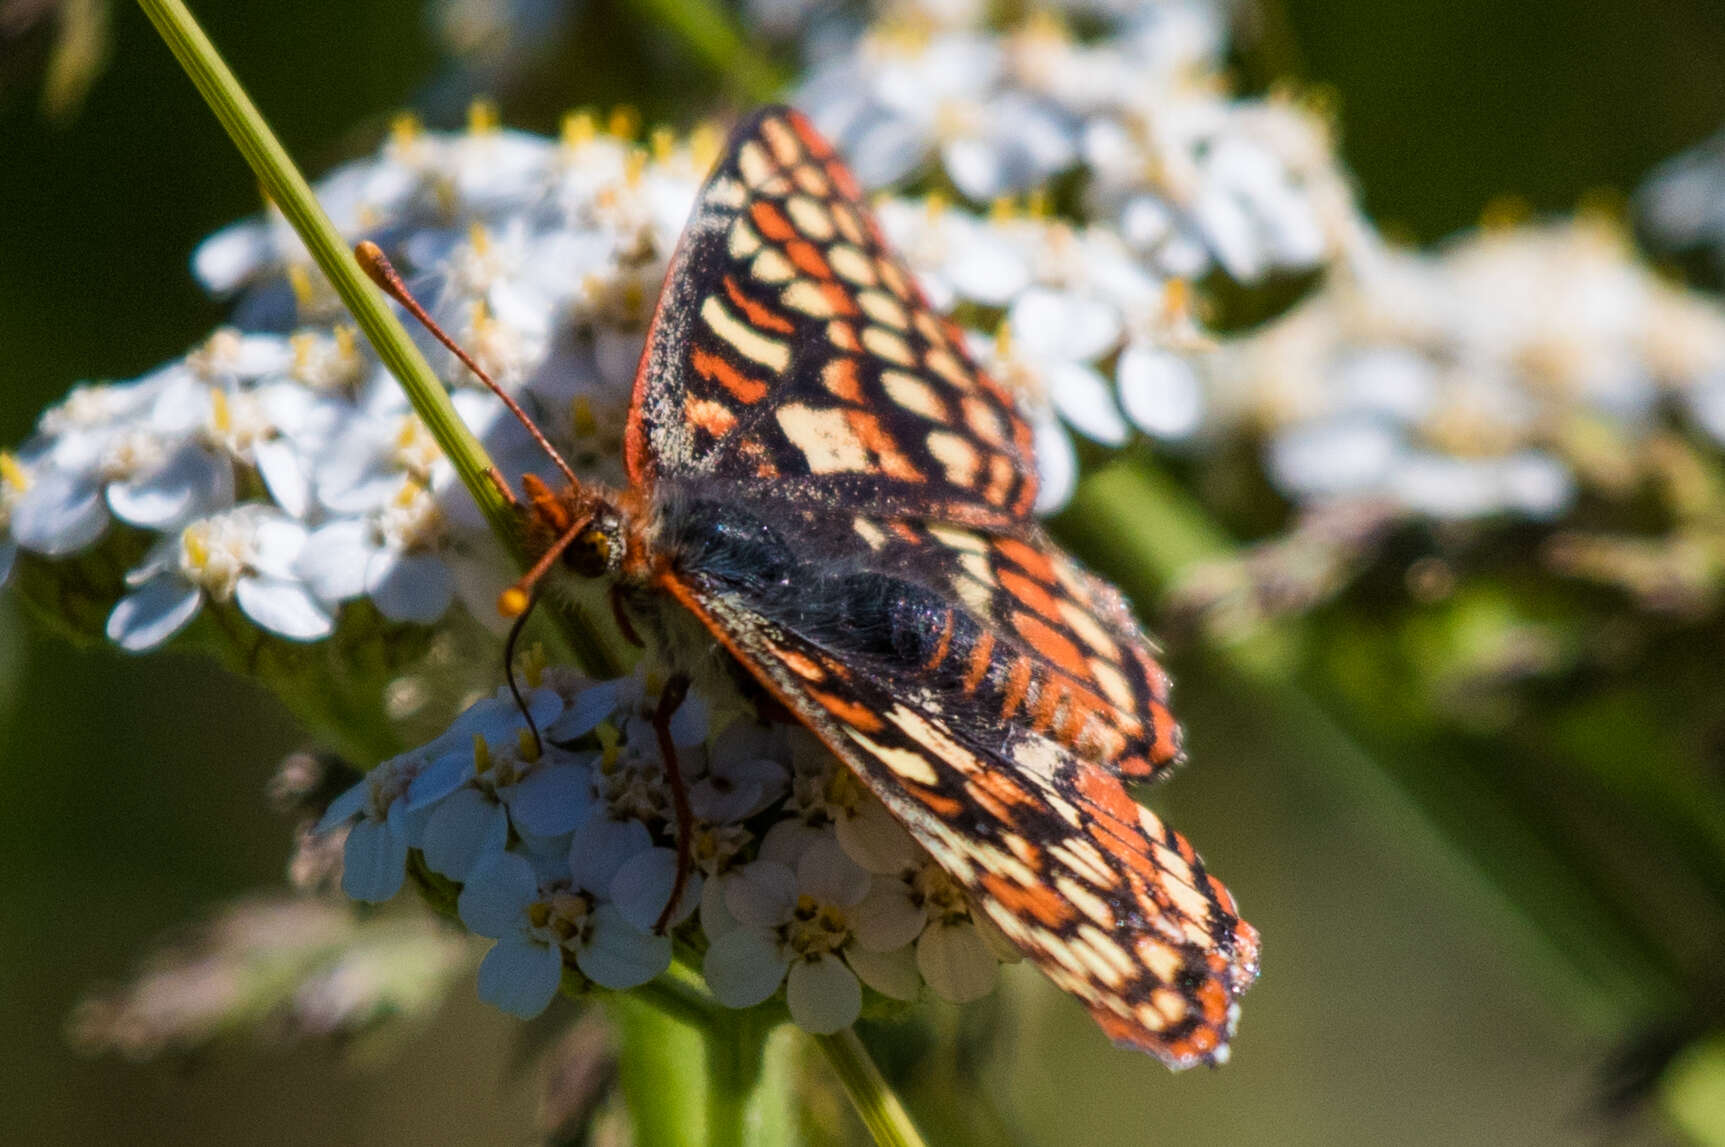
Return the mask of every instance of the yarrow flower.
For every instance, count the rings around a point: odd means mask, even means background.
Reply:
[[[892,999],[914,999],[925,981],[947,999],[969,1000],[993,987],[996,965],[1013,956],[1008,945],[990,946],[964,895],[832,756],[804,731],[760,725],[741,716],[714,730],[700,695],[692,694],[669,720],[677,770],[691,797],[693,871],[674,907],[679,826],[654,725],[657,693],[642,675],[594,684],[564,671],[546,670],[525,697],[537,740],[506,689],[476,705],[427,745],[387,761],[332,803],[318,831],[347,826],[343,888],[357,900],[393,898],[415,866],[461,885],[455,909],[469,930],[497,941],[479,969],[479,995],[507,1012],[530,1017],[545,1008],[570,968],[598,987],[627,990],[666,971],[672,957],[672,938],[655,930],[663,917],[670,931],[705,951],[704,970],[716,998],[732,1007],[753,1007],[783,990],[794,1021],[811,1031],[832,1032],[852,1024],[863,1008],[863,984]]]
[[[1600,433],[1628,444],[1653,431],[1665,395],[1686,404],[1702,430],[1718,435],[1716,394],[1725,393],[1725,314],[1662,282],[1632,262],[1622,236],[1605,221],[1583,219],[1574,223],[1482,230],[1433,257],[1386,248],[1356,275],[1344,277],[1263,333],[1230,345],[1206,362],[1228,416],[1259,426],[1267,436],[1266,472],[1284,493],[1299,503],[1337,498],[1385,498],[1414,515],[1447,521],[1503,515],[1548,521],[1561,515],[1576,497],[1578,481],[1600,476],[1593,462]]]

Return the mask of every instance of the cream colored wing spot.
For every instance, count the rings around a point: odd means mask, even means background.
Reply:
[[[858,247],[866,247],[868,242],[866,231],[855,211],[845,203],[835,202],[829,205],[838,230],[848,242]]]
[[[839,276],[858,287],[872,287],[877,281],[873,269],[873,262],[857,248],[847,244],[836,244],[826,252],[828,263]]]
[[[1097,658],[1089,658],[1087,664],[1093,677],[1109,700],[1117,707],[1123,710],[1130,711],[1136,707],[1137,699],[1125,677],[1110,663]]]
[[[836,226],[829,212],[814,199],[801,195],[794,195],[786,202],[786,209],[793,224],[806,236],[824,243],[832,239],[836,232]]]
[[[1072,631],[1092,649],[1111,661],[1118,661],[1120,656],[1119,646],[1112,637],[1096,620],[1091,613],[1068,598],[1061,598],[1058,603],[1061,619]]]
[[[945,350],[936,349],[928,351],[925,361],[927,367],[958,389],[968,391],[974,389],[974,381],[971,373],[964,368],[953,354]]]
[[[962,404],[965,422],[972,432],[985,441],[997,446],[1004,444],[1007,430],[1004,420],[997,410],[976,396],[971,395],[964,398]]]
[[[765,137],[774,157],[780,165],[786,168],[795,168],[803,156],[803,149],[794,132],[781,120],[774,118],[762,120],[760,127],[761,134]]]
[[[717,295],[709,295],[703,302],[700,315],[712,332],[743,355],[776,372],[782,373],[788,368],[790,361],[790,349],[786,343],[763,334],[755,327],[736,317]]]
[[[1136,940],[1135,947],[1139,961],[1151,970],[1156,978],[1165,983],[1173,981],[1182,964],[1181,957],[1172,947],[1148,934],[1143,934]]]
[[[798,273],[793,265],[776,247],[764,247],[755,257],[751,267],[751,272],[753,276],[763,282],[772,284],[790,282],[798,277]]]
[[[951,585],[954,592],[971,611],[983,615],[993,603],[993,592],[988,586],[967,575],[961,575],[952,579]]]
[[[944,545],[952,549],[981,554],[988,553],[988,543],[981,535],[969,530],[943,523],[931,523],[926,527],[929,534]]]
[[[993,587],[998,583],[993,570],[986,556],[981,554],[967,552],[959,554],[959,563],[968,575],[987,587]]]
[[[1113,887],[1117,882],[1116,874],[1108,865],[1095,845],[1083,838],[1074,838],[1047,846],[1049,852],[1093,886],[1104,889]]]
[[[863,331],[861,336],[864,347],[877,356],[902,367],[913,367],[916,363],[916,359],[907,343],[899,336],[881,326],[869,325]]]
[[[862,310],[870,319],[902,331],[908,330],[910,325],[909,317],[901,304],[889,295],[877,290],[863,290],[858,296],[858,302]]]
[[[1085,916],[1103,928],[1113,928],[1117,923],[1115,914],[1106,901],[1087,886],[1070,876],[1062,875],[1055,878],[1055,885],[1059,892]]]
[[[885,546],[888,540],[887,535],[869,519],[860,516],[853,519],[853,529],[872,550],[879,551]]]
[[[837,313],[827,296],[812,280],[799,278],[783,290],[781,300],[785,305],[812,317],[822,319],[829,319],[835,317]]]
[[[983,764],[975,755],[958,744],[916,712],[901,705],[895,705],[887,717],[915,742],[934,754],[963,774],[971,775],[983,770]]]
[[[802,453],[812,473],[866,472],[871,469],[869,451],[853,429],[842,409],[819,409],[795,402],[784,406],[776,414],[776,419],[787,440]]]
[[[737,154],[738,169],[748,187],[760,189],[776,174],[773,164],[764,147],[756,141],[750,140],[742,145]]]
[[[798,165],[792,173],[794,181],[801,190],[819,199],[827,199],[832,191],[830,182],[815,164],[808,163]]]
[[[710,203],[726,209],[734,210],[742,207],[747,202],[747,192],[741,183],[732,178],[717,178],[708,187],[705,198]]]
[[[945,403],[931,386],[915,375],[895,370],[887,370],[882,373],[882,382],[890,399],[899,406],[933,422],[947,423],[949,413]]]
[[[892,261],[887,259],[879,259],[876,264],[882,281],[901,300],[908,302],[914,296],[911,287],[904,275]]]
[[[924,755],[913,750],[891,747],[879,744],[847,724],[844,731],[874,758],[878,760],[899,777],[927,786],[938,785],[939,778],[933,766]]]
[[[976,448],[964,437],[947,431],[937,430],[929,434],[926,440],[927,450],[943,468],[949,483],[962,488],[972,488],[981,464],[981,458]]]
[[[762,248],[762,239],[750,224],[739,218],[731,226],[728,238],[728,252],[734,259],[744,260],[756,254]]]

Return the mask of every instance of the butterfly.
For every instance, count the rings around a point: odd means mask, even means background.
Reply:
[[[669,269],[636,378],[624,443],[630,487],[616,493],[580,483],[566,465],[567,489],[528,480],[526,510],[539,561],[504,599],[508,613],[527,609],[531,586],[555,563],[612,580],[624,619],[679,609],[719,643],[746,678],[827,745],[996,924],[1052,981],[1082,1002],[1109,1036],[1178,1068],[1225,1061],[1241,994],[1258,975],[1259,937],[1186,840],[1129,797],[1124,784],[1157,777],[1181,759],[1180,731],[1168,707],[1169,681],[1119,592],[1065,555],[1030,515],[1037,489],[1031,432],[1010,394],[976,366],[957,327],[936,313],[884,238],[847,166],[799,112],[774,105],[739,124],[703,187]]]

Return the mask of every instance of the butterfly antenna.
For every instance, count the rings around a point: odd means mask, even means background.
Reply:
[[[581,483],[574,471],[521,406],[479,366],[475,360],[447,334],[414,297],[381,248],[367,239],[356,245],[354,252],[357,261],[370,279],[421,323],[433,337],[451,352],[500,399],[531,435],[573,487],[579,488]]]

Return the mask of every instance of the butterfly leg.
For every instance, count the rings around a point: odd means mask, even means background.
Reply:
[[[679,767],[670,729],[670,721],[687,696],[690,680],[686,674],[678,673],[671,677],[661,691],[653,719],[653,726],[665,768],[677,824],[677,867],[671,895],[654,926],[655,934],[664,934],[672,916],[681,901],[693,868],[694,819],[684,778]]]

